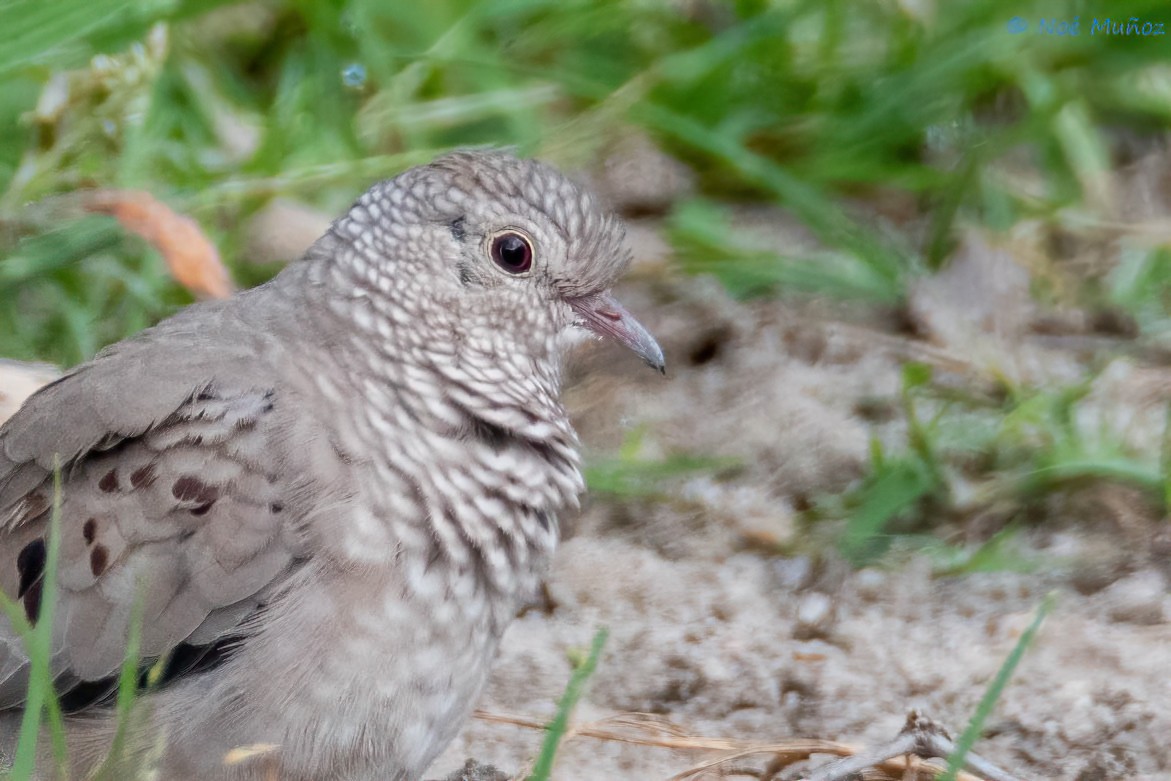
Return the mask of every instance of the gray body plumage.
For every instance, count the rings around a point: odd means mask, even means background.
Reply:
[[[0,430],[0,588],[36,616],[55,457],[63,464],[61,547],[52,665],[62,690],[111,677],[121,663],[136,595],[143,601],[143,657],[155,658],[174,648],[215,648],[221,660],[147,695],[148,716],[133,735],[134,764],[154,753],[163,779],[261,778],[274,770],[280,779],[416,779],[458,729],[483,685],[497,643],[558,541],[557,515],[574,506],[583,487],[574,433],[559,400],[561,348],[567,334],[581,326],[616,336],[661,366],[654,342],[607,294],[627,262],[620,228],[585,194],[548,167],[501,154],[463,152],[373,187],[306,255],[267,284],[223,302],[195,305],[129,341],[117,344],[39,392]],[[96,707],[67,719],[74,776],[82,777],[107,749],[114,725],[108,707]],[[0,618],[0,707],[17,712],[24,700],[29,665],[14,628]],[[524,236],[534,248],[532,269],[518,274],[491,261],[501,230]],[[222,758],[234,746],[275,745],[264,757],[227,767]]]

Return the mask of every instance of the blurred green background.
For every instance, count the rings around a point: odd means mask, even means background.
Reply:
[[[206,0],[7,0],[0,16],[0,356],[70,365],[191,301],[149,245],[107,217],[85,215],[69,195],[88,188],[142,189],[199,222],[242,285],[259,282],[277,268],[246,263],[249,219],[276,197],[289,197],[335,215],[372,182],[460,145],[509,145],[571,168],[589,167],[623,134],[637,132],[694,172],[696,189],[661,208],[675,272],[713,274],[735,297],[822,297],[899,314],[915,282],[947,266],[961,225],[1004,234],[1027,220],[1050,250],[1035,296],[1121,319],[1137,344],[1166,356],[1171,325],[1171,230],[1126,246],[1129,228],[1109,176],[1158,143],[1171,120],[1171,38],[1092,31],[1092,20],[1158,19],[1165,6],[1157,2],[964,2],[545,0],[391,2],[210,2]],[[1084,476],[1138,484],[1162,508],[1169,495],[1166,458],[1138,460],[1123,452],[1089,452],[1068,423],[1085,384],[1056,388],[1000,387],[994,395],[921,421],[914,401],[932,383],[929,371],[910,365],[904,381],[907,452],[893,457],[876,444],[869,482],[832,513],[851,516],[857,549],[897,516],[953,505],[947,465],[960,461],[997,480],[990,497],[1019,496]],[[816,251],[762,248],[743,240],[729,214],[753,202],[782,207],[817,238]],[[1058,261],[1085,244],[1105,240],[1124,243],[1121,260],[1103,271],[1066,273]],[[1078,35],[1045,34],[1038,20],[1080,20]],[[605,491],[607,473],[628,478],[636,466],[620,460],[617,471],[594,468],[594,488]]]
[[[1064,210],[1093,202],[1096,176],[1113,165],[1110,132],[1154,133],[1171,120],[1171,75],[1166,38],[1091,34],[1091,17],[1153,19],[1161,3],[912,2],[762,2],[519,0],[496,2],[209,2],[205,0],[6,0],[0,17],[0,355],[73,364],[187,301],[140,239],[128,237],[106,218],[84,219],[38,201],[87,187],[142,188],[197,219],[245,283],[267,274],[237,263],[246,218],[276,195],[293,195],[334,214],[370,183],[457,145],[511,145],[573,167],[587,164],[622,128],[638,127],[699,173],[699,196],[673,205],[671,237],[683,268],[717,273],[739,295],[801,291],[897,303],[911,278],[943,263],[957,218],[1003,230],[1024,217],[1062,221]],[[773,200],[795,213],[826,245],[821,263],[795,264],[740,248],[727,228],[722,202]],[[895,202],[930,219],[914,236],[852,218],[843,198]],[[1037,19],[1081,19],[1079,36],[1040,35]],[[1005,25],[1018,15],[1033,27],[1014,36]]]

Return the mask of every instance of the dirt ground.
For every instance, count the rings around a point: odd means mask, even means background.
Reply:
[[[1138,519],[1126,491],[1111,489],[1053,505],[1050,516],[1019,537],[1020,553],[1036,563],[1029,573],[1000,571],[941,578],[924,555],[894,554],[873,567],[855,571],[814,544],[806,554],[792,505],[819,493],[841,490],[863,472],[870,435],[895,439],[902,425],[896,418],[876,427],[858,411],[897,401],[900,363],[922,345],[879,317],[864,323],[813,307],[733,303],[708,281],[632,282],[621,296],[663,340],[671,369],[664,381],[606,345],[591,347],[577,363],[567,396],[587,448],[606,453],[643,425],[647,455],[676,451],[738,457],[746,468],[729,478],[685,479],[670,499],[634,503],[591,499],[556,557],[544,603],[525,614],[509,629],[481,710],[547,722],[571,672],[570,656],[587,648],[597,627],[609,627],[609,643],[574,720],[579,727],[631,712],[655,714],[694,735],[772,742],[795,738],[831,739],[865,747],[892,739],[914,708],[958,734],[1047,593],[1057,602],[986,725],[975,751],[1024,779],[1171,779],[1171,622],[1167,587],[1169,540],[1159,519]],[[577,736],[563,744],[553,776],[560,781],[669,779],[715,755]],[[432,777],[445,777],[469,758],[521,775],[539,750],[542,732],[478,717],[432,768]],[[1019,370],[1058,376],[1075,373],[1077,362],[1066,350],[1029,342],[1012,347]],[[965,307],[944,276],[913,301],[927,325],[937,304],[961,316]],[[951,273],[952,284],[978,292],[988,284],[987,247],[974,246],[978,267]],[[1124,416],[1136,432],[1150,431],[1150,420],[1133,425],[1152,404],[1136,401]],[[1136,368],[1122,360],[1117,387],[1134,391]],[[1007,338],[1000,317],[986,332],[988,349]],[[1105,386],[1102,410],[1121,414],[1123,401]],[[732,763],[739,770],[760,769],[768,759],[760,755]],[[812,764],[789,767],[782,778],[796,778]],[[1159,373],[1156,397],[1165,399],[1167,374]],[[970,344],[961,349],[969,364],[980,351]],[[1012,308],[999,299],[972,306]],[[714,769],[696,778],[727,778]]]

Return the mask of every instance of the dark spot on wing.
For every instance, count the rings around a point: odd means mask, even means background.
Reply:
[[[130,481],[133,488],[138,489],[145,489],[154,483],[156,479],[156,469],[153,462],[140,467],[130,474]]]
[[[83,534],[86,544],[92,544],[95,538],[96,532],[96,519],[91,517],[84,522],[83,529]]]
[[[32,583],[22,598],[22,602],[27,620],[35,626],[39,614],[41,603],[43,583],[43,577]]]
[[[110,469],[99,481],[98,486],[102,492],[111,493],[117,491],[119,487],[119,483],[116,469]]]
[[[108,562],[108,549],[104,546],[99,544],[91,550],[90,559],[90,565],[91,571],[94,577],[98,577],[102,575],[106,569]]]
[[[185,475],[178,478],[172,486],[172,493],[175,498],[181,501],[189,501],[201,504],[212,502],[219,498],[219,489],[214,486],[209,486],[197,477],[190,475]]]
[[[204,502],[204,503],[190,510],[191,514],[195,516],[202,516],[208,513],[215,503],[213,499],[213,501]]]
[[[26,545],[19,552],[16,563],[19,576],[18,598],[24,597],[30,588],[43,574],[46,558],[45,542],[43,538],[37,538]]]
[[[206,488],[206,485],[196,477],[188,476],[183,476],[176,480],[172,487],[172,492],[174,497],[182,501],[193,500],[199,497],[201,492]]]
[[[282,512],[284,508],[283,504],[279,502],[274,502],[269,505],[270,512],[274,514],[278,514]]]

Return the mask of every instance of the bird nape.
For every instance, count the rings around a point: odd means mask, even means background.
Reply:
[[[652,336],[609,292],[630,261],[622,226],[586,192],[547,165],[496,152],[461,152],[372,186],[305,255],[266,284],[223,301],[197,303],[131,339],[115,344],[30,397],[0,430],[0,587],[32,621],[53,620],[50,672],[82,713],[65,716],[71,777],[86,777],[102,763],[117,731],[108,686],[123,662],[133,616],[141,616],[140,653],[147,664],[178,648],[184,656],[164,682],[141,695],[118,756],[106,764],[121,779],[149,770],[162,779],[417,779],[458,730],[481,690],[502,633],[541,576],[559,537],[558,518],[576,507],[583,485],[576,436],[559,397],[566,334],[591,333],[615,340],[662,372],[664,356]],[[7,616],[0,624],[0,751],[13,751],[32,661]],[[46,551],[55,464],[61,469],[59,561],[53,573]],[[224,764],[233,748],[269,745],[253,759]],[[41,778],[54,774],[47,745],[37,760]],[[182,649],[214,649],[210,657]]]

